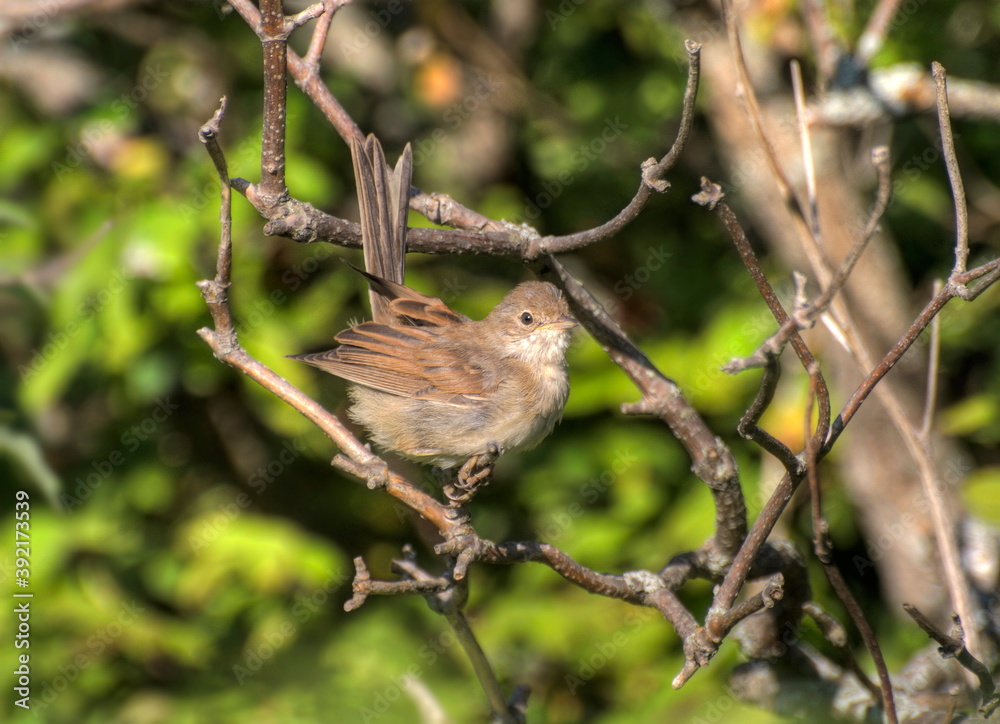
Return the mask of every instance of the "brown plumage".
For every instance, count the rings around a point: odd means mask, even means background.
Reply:
[[[423,294],[379,274],[376,270],[402,278],[401,258],[386,248],[405,244],[405,193],[409,186],[409,148],[389,179],[379,145],[372,139],[364,145],[354,144],[355,166],[362,203],[362,229],[368,272],[359,271],[370,283],[374,321],[361,323],[335,336],[341,346],[325,352],[291,357],[355,383],[351,390],[353,418],[368,429],[376,444],[406,456],[447,468],[496,448],[504,452],[531,448],[549,434],[562,413],[569,392],[565,358],[571,328],[576,325],[559,290],[550,283],[524,282],[509,292],[484,320],[476,321],[450,309],[440,299]],[[403,222],[403,228],[386,231],[385,224]]]
[[[528,449],[547,436],[560,417],[569,392],[564,354],[570,339],[569,329],[576,325],[559,291],[551,283],[525,282],[510,292],[484,320],[474,321],[448,308],[440,300],[365,274],[390,299],[388,309],[399,323],[364,322],[335,336],[340,346],[329,351],[293,357],[357,384],[351,391],[353,418],[367,428],[378,445],[413,458],[429,461],[441,467],[451,467],[472,456],[485,454],[492,444],[505,451]]]

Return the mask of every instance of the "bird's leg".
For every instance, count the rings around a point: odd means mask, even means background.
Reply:
[[[486,453],[472,456],[464,463],[457,473],[454,483],[445,486],[444,491],[450,502],[454,505],[465,505],[472,499],[481,487],[485,487],[491,481],[495,462],[503,452],[503,446],[497,443],[490,443]]]

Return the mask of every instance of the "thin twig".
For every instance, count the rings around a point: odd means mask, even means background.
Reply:
[[[838,597],[844,605],[860,634],[873,660],[879,677],[881,701],[890,724],[897,724],[899,720],[895,706],[895,699],[887,666],[876,636],[861,608],[839,570],[833,562],[822,566],[827,578]]]
[[[650,592],[648,598],[649,603],[660,612],[671,625],[682,641],[686,640],[699,628],[697,621],[678,598],[675,592],[664,586],[657,590]]]
[[[721,642],[738,623],[764,609],[773,607],[784,595],[784,577],[782,573],[777,573],[769,579],[761,591],[722,613],[711,615],[707,619],[705,628],[710,639],[716,643]]]
[[[499,682],[463,611],[459,609],[445,615],[447,620],[470,662],[477,677],[487,697],[495,722],[505,724],[518,724],[524,720],[516,717],[510,710]]]
[[[916,463],[924,496],[928,502],[936,541],[938,546],[945,580],[953,606],[965,620],[976,621],[974,601],[961,565],[961,560],[954,534],[955,527],[950,506],[946,500],[930,450],[894,393],[883,385],[881,389],[883,403]],[[934,296],[903,336],[861,384],[834,422],[822,454],[827,452],[868,395],[950,299],[958,295],[957,287],[949,281],[939,293]],[[974,627],[969,630],[969,647],[975,656],[979,651],[978,631]]]
[[[882,145],[872,150],[872,161],[876,171],[878,182],[875,203],[863,229],[856,238],[837,271],[829,281],[821,294],[810,304],[794,312],[773,335],[763,342],[758,350],[748,357],[733,359],[723,369],[730,374],[766,364],[768,357],[779,355],[794,332],[811,327],[815,320],[828,310],[838,292],[843,288],[855,266],[870,242],[891,199],[892,183],[889,165],[888,149]]]
[[[941,646],[939,650],[943,658],[953,658],[978,679],[982,699],[980,713],[987,717],[1000,706],[1000,696],[988,667],[981,661],[971,654],[965,645],[963,638],[963,629],[959,615],[952,615],[957,635],[949,635],[941,631],[912,604],[904,603],[903,608],[919,627]]]
[[[299,27],[312,20],[329,13],[330,5],[330,0],[322,0],[307,7],[298,13],[285,19],[285,26],[286,32],[290,33]]]
[[[216,294],[223,295],[219,302],[225,302],[230,280],[232,251],[231,246],[231,206],[232,196],[229,181],[228,166],[218,139],[227,104],[227,97],[222,97],[218,108],[210,120],[199,129],[199,138],[209,154],[220,180],[220,242],[217,253],[216,274],[214,285]],[[219,334],[228,335],[232,333],[231,319],[223,319],[227,324],[227,328],[220,328],[217,323],[216,329]]]
[[[931,66],[936,89],[936,101],[942,145],[942,151],[948,173],[955,208],[956,224],[955,262],[953,274],[961,274],[965,272],[969,253],[968,238],[968,212],[963,183],[957,160],[948,104],[946,71],[942,65],[936,61]]]
[[[685,49],[688,55],[688,75],[682,107],[682,115],[677,135],[673,144],[667,154],[657,163],[645,171],[644,180],[659,191],[666,190],[658,184],[664,181],[667,173],[675,164],[687,143],[693,123],[700,78],[700,62],[701,44],[691,40],[685,40]]]
[[[846,631],[841,623],[835,619],[813,600],[803,605],[803,611],[816,623],[825,639],[831,644],[838,653],[841,660],[841,665],[851,670],[859,681],[869,692],[876,701],[881,701],[882,692],[878,685],[874,683],[860,665],[847,639]]]
[[[408,250],[427,253],[473,253],[515,256],[527,261],[534,261],[548,254],[576,250],[613,236],[638,216],[652,196],[651,191],[665,191],[668,185],[663,177],[676,161],[689,135],[693,120],[700,68],[700,44],[688,40],[685,45],[688,54],[689,70],[680,127],[672,148],[661,160],[643,164],[643,177],[635,196],[623,210],[611,220],[595,228],[567,235],[542,237],[525,233],[524,229],[489,218],[465,207],[443,194],[427,194],[416,188],[411,190],[410,207],[436,224],[457,227],[453,229],[414,229],[408,238]],[[358,226],[331,217],[300,201],[289,200],[287,209],[258,205],[254,185],[245,182],[235,185],[270,221],[265,233],[289,236],[299,241],[327,241],[355,247],[361,244]],[[353,138],[364,139],[361,130],[324,84],[315,66],[288,48],[287,53],[288,70],[297,84],[309,97],[349,146]],[[255,32],[261,33],[261,16],[250,0],[228,0]]]
[[[354,559],[355,571],[355,577],[352,584],[353,596],[344,605],[344,611],[351,612],[358,609],[370,595],[410,595],[415,594],[428,595],[440,592],[453,585],[452,581],[443,577],[401,580],[397,581],[378,581],[372,579],[363,558],[359,556]]]
[[[325,46],[334,15],[339,9],[350,2],[350,0],[323,0],[323,12],[319,17],[310,40],[310,44],[307,52],[303,59],[313,73],[318,73],[320,60]]]
[[[811,432],[812,409],[817,387],[818,365],[810,369],[810,392],[805,414],[805,437],[807,441],[805,451],[805,461],[810,490],[813,527],[814,550],[834,591],[847,610],[861,635],[876,667],[881,687],[877,693],[877,700],[885,709],[890,723],[898,722],[891,680],[876,636],[862,609],[850,591],[833,559],[832,545],[828,536],[829,526],[822,512],[822,488],[820,484],[818,470],[820,442]]]
[[[956,284],[962,285],[966,285],[972,281],[983,280],[981,285],[972,291],[976,296],[980,293],[994,281],[998,272],[1000,272],[1000,257],[968,271],[963,274],[954,275],[952,279]],[[963,297],[962,298],[967,301],[975,297]]]
[[[815,439],[812,429],[812,418],[817,385],[818,365],[813,365],[809,372],[810,387],[804,415],[805,463],[806,474],[809,485],[812,516],[814,550],[819,560],[825,564],[830,562],[832,552],[827,538],[828,524],[822,515],[822,489],[819,482],[818,465],[818,443]]]
[[[745,102],[748,118],[755,134],[765,153],[766,158],[785,204],[793,210],[792,216],[795,223],[800,224],[818,247],[818,240],[812,236],[806,221],[807,216],[798,197],[794,192],[793,187],[780,163],[773,144],[765,131],[759,102],[751,80],[743,51],[739,32],[738,19],[732,5],[732,0],[722,0],[723,14],[727,30],[728,38],[736,69],[738,81],[737,90]]]
[[[569,252],[614,236],[639,215],[651,197],[653,191],[664,193],[670,187],[665,177],[676,162],[688,140],[693,123],[700,76],[700,56],[701,44],[688,40],[684,43],[688,56],[688,78],[682,106],[682,115],[677,135],[669,151],[659,161],[649,160],[642,165],[642,179],[636,194],[626,207],[612,219],[597,227],[584,231],[562,236],[540,237],[532,241],[524,251],[524,260],[533,260],[548,255]]]
[[[874,234],[891,200],[892,188],[888,148],[884,146],[877,146],[872,149],[871,158],[877,177],[876,199],[871,212],[861,233],[855,240],[844,260],[824,291],[813,305],[813,309],[809,313],[813,318],[827,309],[835,296],[844,285]]]
[[[575,316],[594,337],[611,359],[626,373],[643,395],[639,402],[622,406],[625,414],[652,414],[667,424],[692,459],[692,471],[710,487],[716,508],[716,530],[712,541],[720,560],[728,560],[739,548],[746,534],[746,511],[745,500],[740,486],[738,469],[732,453],[684,397],[677,384],[662,374],[631,340],[587,289],[554,257],[548,257],[543,273],[564,290]]]
[[[767,409],[772,401],[780,379],[781,369],[778,357],[769,354],[763,368],[763,372],[756,397],[739,422],[737,429],[741,436],[754,442],[780,461],[789,474],[798,474],[801,470],[801,463],[794,453],[783,443],[758,426],[759,419]]]
[[[773,288],[768,280],[743,228],[735,214],[726,202],[720,186],[703,177],[702,182],[702,191],[692,198],[695,202],[715,211],[725,227],[753,281],[776,321],[781,325],[786,324],[790,319]],[[830,408],[829,393],[824,382],[818,391],[820,421],[816,433],[825,436],[829,425]],[[816,360],[800,336],[796,328],[790,331],[790,341],[795,352],[804,368],[808,369]]]
[[[803,159],[804,171],[806,181],[810,228],[815,239],[821,239],[815,173],[810,133],[806,113],[801,67],[797,60],[792,59],[791,64],[792,86]]]
[[[879,0],[878,4],[869,17],[869,20],[857,43],[856,54],[859,63],[866,67],[871,59],[881,48],[896,10],[902,0]]]
[[[816,59],[820,89],[825,90],[829,85],[835,74],[838,59],[842,56],[843,51],[838,42],[832,26],[824,11],[827,4],[816,0],[804,0],[801,4],[806,26],[808,30],[813,51]]]
[[[312,101],[345,142],[350,145],[353,139],[363,140],[364,134],[322,80],[317,69],[286,46],[287,68],[296,84]],[[443,194],[426,194],[417,189],[412,189],[410,199],[410,206],[433,222],[455,226],[463,229],[501,231],[505,228],[503,223],[496,221],[463,206]],[[247,197],[269,220],[284,219],[286,223],[273,232],[294,236],[287,227],[290,222],[286,209],[268,207],[266,199],[260,204],[254,185],[248,185]],[[257,35],[262,33],[262,15],[250,0],[227,0]],[[302,202],[294,202],[292,210],[299,213],[304,210]],[[307,218],[299,215],[298,220],[303,227],[307,227]]]
[[[457,581],[454,577],[441,579],[430,574],[417,564],[415,553],[410,546],[405,546],[403,559],[393,559],[393,569],[414,581],[431,583],[442,579],[450,582],[447,587],[429,593],[424,597],[432,610],[444,616],[469,660],[489,702],[495,724],[524,724],[524,720],[516,715],[509,709],[499,682],[463,611],[468,601],[468,580]]]
[[[940,353],[940,315],[936,315],[931,323],[926,390],[925,395],[925,404],[920,434],[922,439],[929,444],[936,404]],[[941,280],[935,280],[932,294],[937,295],[943,286]]]
[[[867,398],[886,374],[891,370],[945,305],[956,295],[950,284],[946,284],[942,290],[932,297],[902,336],[871,371],[852,394],[831,426],[830,433],[822,452],[823,456],[829,451]]]

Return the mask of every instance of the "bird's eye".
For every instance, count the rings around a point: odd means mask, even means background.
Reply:
[[[534,320],[532,314],[526,311],[520,315],[520,320],[523,325],[528,326],[532,324]]]

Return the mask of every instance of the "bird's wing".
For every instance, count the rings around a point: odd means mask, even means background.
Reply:
[[[485,394],[496,385],[496,376],[469,360],[458,345],[441,343],[435,333],[423,327],[391,325],[366,322],[338,334],[336,338],[342,345],[326,352],[292,357],[350,381],[391,394],[460,406],[470,406],[485,399]]]
[[[423,294],[406,286],[378,276],[360,269],[345,261],[349,266],[367,279],[372,289],[384,299],[388,301],[388,308],[393,324],[407,324],[423,327],[434,327],[469,321],[469,318],[451,309],[439,298]]]

